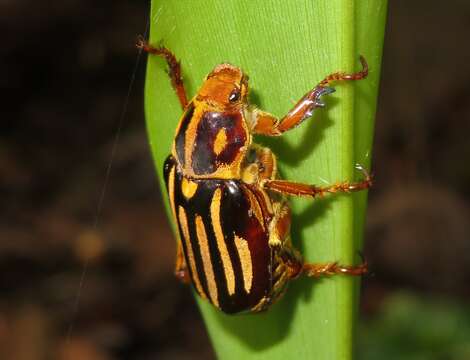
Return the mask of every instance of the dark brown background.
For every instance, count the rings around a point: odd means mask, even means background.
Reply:
[[[2,113],[0,127],[0,359],[205,359],[214,357],[190,291],[173,279],[174,243],[162,207],[146,137],[143,116],[143,61],[139,65],[122,126],[96,229],[97,210],[137,53],[133,45],[137,35],[145,31],[148,12],[148,1],[109,1],[50,0],[46,3],[20,0],[0,2]],[[470,145],[470,75],[468,38],[470,26],[470,3],[463,1],[445,4],[420,0],[415,2],[391,1],[386,37],[374,152],[375,187],[370,194],[366,253],[374,272],[364,282],[359,349],[363,358],[385,358],[393,348],[402,359],[407,354],[426,354],[430,347],[420,334],[437,315],[436,333],[424,339],[439,344],[436,359],[459,359],[467,341],[455,342],[456,334],[470,334],[470,316],[465,307],[470,295]],[[74,304],[86,258],[89,264],[81,293],[78,314]],[[444,329],[452,335],[446,343],[441,339]],[[448,327],[449,319],[459,319],[454,327]],[[395,326],[390,334],[389,319]],[[412,322],[399,321],[402,316]]]

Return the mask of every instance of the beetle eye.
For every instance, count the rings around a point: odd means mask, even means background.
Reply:
[[[235,89],[230,93],[229,98],[229,100],[232,104],[240,99],[240,91],[239,89]]]

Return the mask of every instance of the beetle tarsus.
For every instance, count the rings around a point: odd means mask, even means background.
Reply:
[[[324,86],[329,84],[332,82],[350,80],[361,80],[367,77],[369,69],[366,59],[361,55],[359,57],[362,67],[360,71],[354,73],[336,72],[329,75],[322,80],[317,86]]]
[[[303,264],[302,271],[306,276],[311,277],[316,277],[337,275],[339,274],[355,276],[360,276],[366,274],[368,271],[368,265],[366,261],[354,266],[345,265],[341,265],[337,262],[326,263],[322,264]]]
[[[337,193],[346,193],[364,190],[370,188],[372,185],[372,178],[366,170],[362,168],[362,171],[364,175],[364,179],[357,182],[341,182],[331,185],[322,187],[314,185],[298,183],[284,180],[275,180],[267,179],[262,182],[261,185],[265,189],[277,192],[282,194],[296,196],[300,196],[321,197],[328,193],[330,194]]]

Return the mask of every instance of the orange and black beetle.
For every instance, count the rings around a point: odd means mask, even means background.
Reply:
[[[371,178],[363,168],[364,180],[356,183],[346,182],[324,187],[296,183],[277,179],[276,156],[269,149],[252,143],[252,134],[277,136],[297,126],[312,115],[315,108],[324,106],[321,97],[334,91],[328,84],[334,81],[364,79],[368,73],[367,62],[361,56],[362,70],[354,74],[333,73],[304,95],[284,118],[279,119],[248,104],[248,78],[240,68],[227,64],[218,65],[207,77],[196,95],[188,102],[181,76],[180,66],[174,55],[164,47],[155,48],[140,40],[138,47],[149,53],[164,57],[169,65],[171,80],[184,111],[177,128],[171,153],[164,164],[164,173],[171,207],[179,232],[176,261],[176,274],[181,280],[192,283],[198,294],[226,313],[264,311],[283,294],[289,281],[303,274],[310,276],[341,274],[361,275],[367,271],[366,263],[356,266],[341,266],[336,263],[318,264],[306,264],[296,249],[292,246],[290,238],[290,209],[284,195],[307,196],[315,197],[327,193],[359,191],[371,186]]]

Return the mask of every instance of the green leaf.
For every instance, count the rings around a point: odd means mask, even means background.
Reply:
[[[360,177],[354,169],[355,162],[369,166],[386,9],[386,0],[251,1],[247,0],[166,1],[156,0],[152,2],[150,43],[163,44],[172,50],[181,61],[184,79],[190,96],[194,95],[205,76],[219,63],[228,62],[241,67],[250,77],[251,100],[262,109],[282,117],[300,97],[326,75],[337,70],[352,71],[360,69],[359,54],[365,55],[370,67],[370,76],[359,83],[342,83],[335,86],[337,91],[326,100],[327,106],[299,127],[287,133],[281,138],[256,140],[272,148],[278,157],[280,171],[283,178],[307,183],[324,184]],[[285,296],[264,314],[227,316],[203,301],[198,301],[217,355],[224,359],[277,359],[286,358],[309,359],[352,359],[358,279],[337,276],[317,281],[304,277],[292,283]],[[308,262],[339,261],[344,264],[358,263],[366,199],[365,193],[330,197],[321,200],[292,199],[293,218],[292,235],[294,245],[300,249]],[[162,189],[162,164],[169,152],[181,110],[168,78],[164,61],[158,58],[149,58],[146,91],[146,114],[149,137]]]

